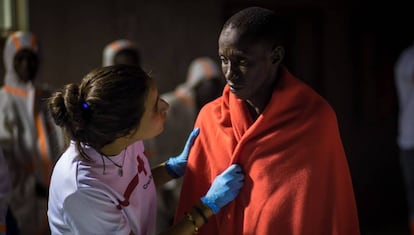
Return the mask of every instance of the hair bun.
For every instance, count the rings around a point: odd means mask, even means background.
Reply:
[[[55,92],[49,100],[49,107],[51,114],[54,119],[56,124],[67,129],[78,130],[83,127],[82,112],[80,103],[79,86],[75,84],[69,84],[64,87],[61,91]]]

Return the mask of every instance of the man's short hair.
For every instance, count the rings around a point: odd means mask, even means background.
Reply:
[[[286,24],[284,19],[271,10],[259,7],[249,7],[238,12],[232,16],[227,20],[223,26],[223,29],[228,28],[234,28],[238,29],[241,37],[247,37],[255,41],[263,40],[278,44],[283,46],[285,41],[286,33]]]

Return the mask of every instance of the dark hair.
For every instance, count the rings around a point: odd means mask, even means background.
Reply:
[[[129,134],[131,130],[139,127],[139,123],[145,110],[144,104],[153,80],[139,66],[121,65],[114,65],[95,69],[88,73],[83,79],[80,85],[72,84],[68,84],[60,91],[55,92],[48,101],[48,106],[55,123],[63,129],[71,140],[75,142],[77,148],[85,160],[90,160],[81,147],[81,143],[92,147],[98,150],[118,138]]]
[[[284,19],[271,10],[259,7],[249,7],[238,12],[232,16],[227,20],[223,26],[223,30],[227,28],[236,28],[239,32],[241,37],[247,37],[253,41],[264,40],[284,46],[286,38],[286,23]]]

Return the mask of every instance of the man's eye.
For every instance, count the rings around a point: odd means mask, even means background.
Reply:
[[[243,66],[247,66],[247,64],[248,64],[246,60],[240,60],[239,63],[239,65]]]
[[[224,57],[220,57],[221,63],[224,64],[228,64],[228,59]]]

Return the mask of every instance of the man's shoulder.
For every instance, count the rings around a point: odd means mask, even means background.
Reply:
[[[207,103],[201,108],[199,113],[209,112],[213,109],[215,109],[221,105],[223,101],[223,96],[221,96]]]
[[[296,100],[294,103],[297,105],[303,106],[303,110],[310,110],[311,107],[312,112],[335,113],[332,107],[326,98],[321,95],[318,91],[309,84],[291,75],[287,79],[286,77],[288,85],[291,90],[292,99]],[[298,104],[297,101],[301,101]]]

